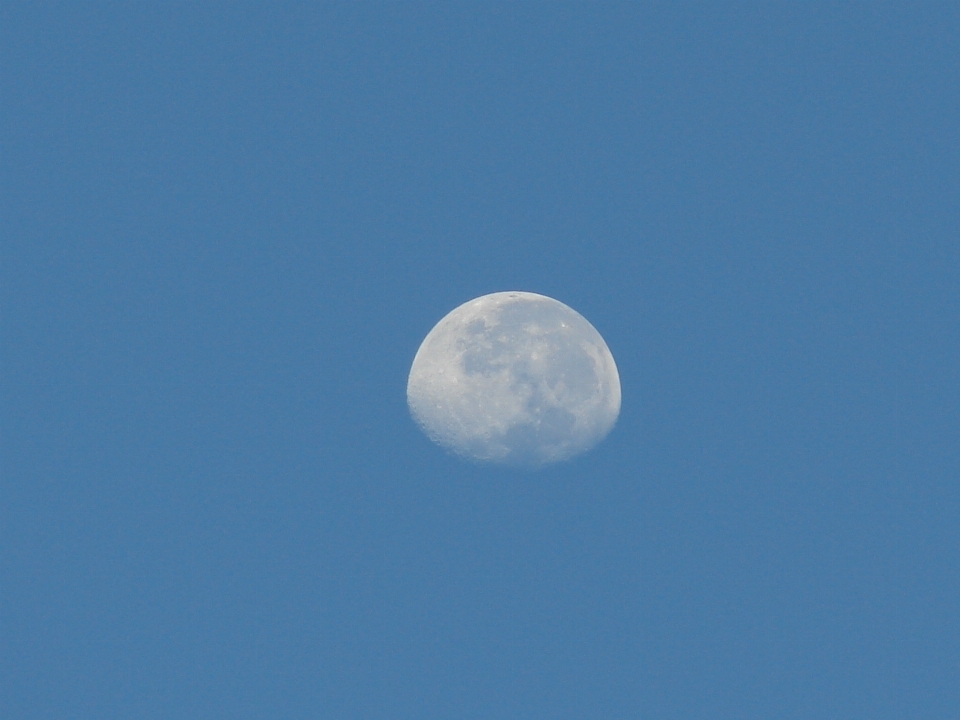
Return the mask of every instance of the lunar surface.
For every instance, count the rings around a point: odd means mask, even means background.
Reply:
[[[618,418],[622,391],[615,362],[603,338],[587,320],[565,304],[545,296],[527,292],[500,292],[479,297],[453,310],[430,331],[417,352],[408,378],[407,397],[412,416],[431,439],[460,456],[477,460],[532,466],[564,460],[592,448],[609,433]]]

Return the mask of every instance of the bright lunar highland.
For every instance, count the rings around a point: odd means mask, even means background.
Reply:
[[[417,352],[408,378],[407,397],[412,416],[432,440],[462,456],[478,460],[533,466],[564,460],[593,447],[609,433],[618,418],[621,400],[620,380],[614,359],[600,334],[585,318],[558,300],[528,292],[500,292],[476,298],[453,310],[430,331]]]

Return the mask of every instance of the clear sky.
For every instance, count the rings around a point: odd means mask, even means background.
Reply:
[[[0,481],[0,715],[5,718],[498,719],[943,719],[960,717],[960,20],[957,3],[436,3],[4,3],[0,9],[0,262]],[[598,448],[567,463],[530,473],[463,463],[430,443],[409,417],[404,391],[411,360],[427,331],[460,302],[502,289],[545,293],[580,311],[603,335],[619,366],[624,399],[619,424]]]

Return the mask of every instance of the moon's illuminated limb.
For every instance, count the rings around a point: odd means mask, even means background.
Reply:
[[[617,368],[605,341],[586,319],[559,301],[529,292],[500,292],[474,299],[453,310],[434,327],[420,346],[409,375],[407,393],[410,412],[431,439],[457,453],[470,458],[516,464],[536,465],[567,459],[594,446],[613,428],[620,410],[621,392]]]

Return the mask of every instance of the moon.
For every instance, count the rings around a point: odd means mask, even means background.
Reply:
[[[617,422],[621,403],[620,379],[613,356],[600,334],[582,315],[553,298],[529,292],[514,291],[488,294],[465,303],[447,314],[426,336],[414,358],[406,387],[410,414],[431,439],[452,452],[469,459],[523,466],[536,466],[566,460],[593,447],[605,437]]]

